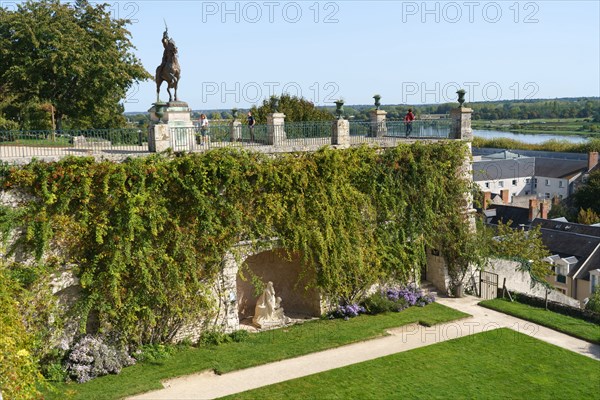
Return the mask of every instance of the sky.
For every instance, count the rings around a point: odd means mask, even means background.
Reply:
[[[425,104],[455,101],[457,88],[465,88],[467,102],[512,99],[600,96],[600,1],[399,1],[145,1],[108,2],[115,17],[131,19],[130,30],[136,54],[153,76],[162,58],[161,38],[166,20],[170,35],[177,44],[181,69],[178,96],[195,110],[248,108],[273,94],[300,95],[318,105],[331,104],[340,97],[348,104],[371,104],[374,94],[380,94],[382,104]],[[125,100],[126,111],[146,111],[156,99],[156,84],[148,81],[132,88]],[[163,101],[168,99],[164,83],[160,96]]]

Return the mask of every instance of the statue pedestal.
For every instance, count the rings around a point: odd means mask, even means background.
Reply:
[[[169,102],[163,107],[162,118],[158,117],[156,104],[148,110],[152,122],[150,126],[149,139],[149,152],[159,152],[164,151],[170,148],[174,151],[193,151],[196,147],[196,130],[191,118],[191,110],[185,102],[178,101],[176,102]]]

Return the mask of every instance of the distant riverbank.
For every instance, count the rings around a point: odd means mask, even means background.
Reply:
[[[473,129],[473,135],[485,139],[496,139],[501,138],[510,139],[529,144],[538,144],[553,140],[556,141],[565,141],[571,143],[585,143],[589,141],[587,137],[568,135],[542,133],[534,134],[520,133],[492,130],[485,130]]]
[[[481,131],[482,130],[506,132],[511,132],[517,134],[540,135],[548,135],[564,137],[600,137],[600,123],[596,122],[589,118],[569,118],[567,119],[542,119],[520,120],[500,120],[488,121],[476,120],[472,121],[472,125],[473,129]]]

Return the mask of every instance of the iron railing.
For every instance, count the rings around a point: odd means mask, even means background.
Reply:
[[[0,157],[4,158],[61,155],[87,153],[101,150],[105,152],[142,152],[148,150],[148,131],[131,128],[121,129],[103,129],[69,130],[51,131],[53,130],[0,131]]]
[[[246,124],[233,124],[229,122],[219,122],[211,124],[205,134],[196,127],[170,127],[170,147],[175,151],[200,151],[204,149],[232,146],[239,147],[265,146],[298,148],[302,146],[322,146],[332,143],[333,127],[336,121],[310,121],[306,122],[290,122],[283,125],[272,125],[260,124],[250,127]],[[132,128],[122,129],[100,129],[49,131],[0,131],[0,159],[91,154],[96,152],[113,153],[148,153],[148,131]],[[406,126],[404,121],[386,120],[379,123],[368,121],[350,121],[350,144],[368,143],[375,140],[379,142],[388,141],[392,144],[397,140],[406,138]],[[440,139],[449,137],[451,124],[449,120],[419,120],[413,122],[408,138],[413,139]]]
[[[437,120],[417,120],[413,121],[409,124],[401,120],[387,120],[377,123],[369,121],[350,121],[350,135],[354,142],[361,138],[377,138],[381,139],[390,138],[394,138],[445,139],[450,137],[451,123],[451,119],[441,119]]]

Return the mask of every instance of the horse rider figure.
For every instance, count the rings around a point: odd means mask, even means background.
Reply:
[[[157,103],[159,100],[160,87],[163,81],[167,83],[167,91],[169,95],[169,102],[173,101],[173,98],[170,89],[174,88],[174,100],[178,102],[177,92],[178,82],[180,78],[180,67],[177,56],[178,54],[178,50],[176,45],[172,38],[169,38],[168,33],[168,28],[166,28],[163,34],[162,41],[164,49],[161,65],[157,67],[155,79],[157,87]]]

